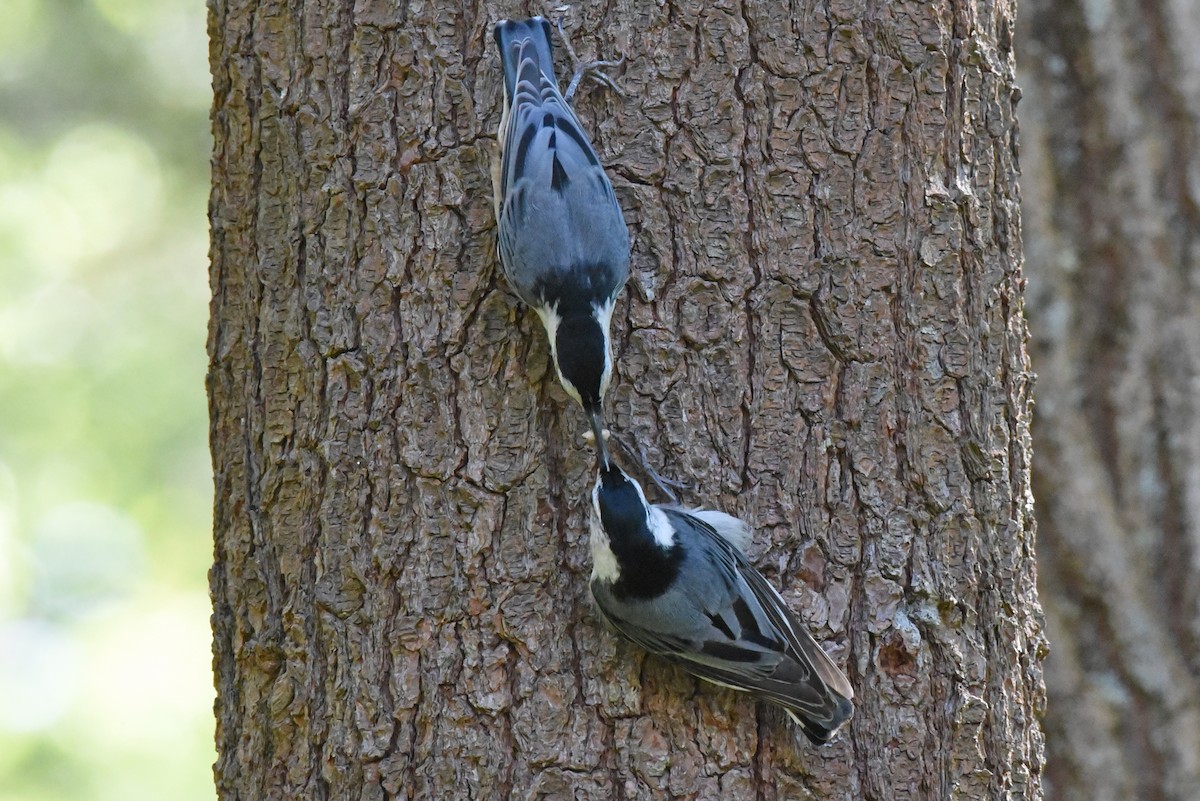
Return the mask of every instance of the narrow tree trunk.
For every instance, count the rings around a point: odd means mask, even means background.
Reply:
[[[828,748],[812,748],[780,714],[644,656],[601,627],[588,602],[587,494],[593,480],[582,415],[554,381],[541,326],[506,290],[495,261],[488,154],[500,112],[490,24],[528,11],[509,4],[255,3],[210,4],[215,95],[210,398],[217,499],[213,591],[219,759],[215,771],[221,798],[682,798],[849,799],[1040,798],[1041,631],[1036,595],[1029,485],[1029,405],[1016,182],[1011,5],[941,2],[717,6],[619,2],[571,11],[566,25],[582,57],[627,55],[623,97],[585,90],[577,106],[612,174],[634,238],[633,275],[614,317],[618,366],[609,398],[611,428],[645,447],[649,463],[686,482],[684,503],[713,505],[751,520],[759,534],[750,554],[845,669],[859,692],[851,728]]]
[[[1200,793],[1200,423],[1200,71],[1200,6],[1155,0],[1104,5],[1036,0],[1030,4],[1021,38],[1026,94],[1023,155],[1038,389],[1036,486],[1042,525],[1041,573],[1053,653],[1048,665],[1048,777],[1053,799],[1193,801]]]

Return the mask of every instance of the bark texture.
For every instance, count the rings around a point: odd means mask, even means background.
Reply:
[[[1042,544],[1039,561],[1052,654],[1048,662],[1048,797],[1066,801],[1135,799],[1194,801],[1200,794],[1200,411],[1200,49],[1200,5],[1173,1],[1093,3],[1034,0],[1023,7],[1020,59],[1024,89],[1022,151],[1035,365],[1039,374],[1035,482]]]
[[[216,476],[214,614],[219,792],[222,798],[489,798],[1040,799],[1043,641],[1035,587],[1029,465],[1029,402],[1016,170],[1011,3],[957,2],[615,2],[571,10],[566,25],[582,57],[628,55],[622,81],[628,97],[586,92],[577,106],[612,174],[634,238],[632,277],[614,318],[618,365],[609,398],[610,425],[644,445],[651,463],[688,483],[683,497],[744,516],[758,531],[751,555],[846,670],[858,692],[856,721],[830,748],[813,749],[781,715],[641,654],[601,628],[587,598],[586,498],[593,479],[583,417],[554,380],[541,327],[506,291],[495,260],[488,163],[501,83],[489,29],[496,19],[550,9],[501,4],[212,0],[210,17],[215,95],[210,399]]]

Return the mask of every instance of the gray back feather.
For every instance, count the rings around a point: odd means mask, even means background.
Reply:
[[[745,525],[728,515],[664,508],[687,554],[677,581],[662,595],[651,600],[617,599],[603,581],[592,581],[592,593],[607,622],[646,650],[678,660],[691,672],[710,681],[760,695],[819,725],[815,733],[807,724],[804,729],[815,739],[823,740],[849,717],[853,691],[842,673],[787,608],[779,595],[747,560],[732,540],[747,534]]]

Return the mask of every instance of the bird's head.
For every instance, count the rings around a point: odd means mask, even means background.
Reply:
[[[616,595],[645,599],[656,598],[671,587],[676,578],[685,553],[667,514],[661,509],[648,503],[639,485],[613,463],[608,468],[600,470],[593,493],[592,543],[594,564],[593,579],[608,583]]]
[[[607,338],[606,319],[602,321],[595,313],[570,314],[558,321],[553,334],[552,349],[556,367],[565,390],[582,405],[589,418],[595,439],[599,467],[603,470],[609,468],[610,462],[604,434],[603,399],[611,373],[611,360]]]
[[[566,391],[590,413],[594,410],[599,411],[611,373],[611,363],[605,327],[590,313],[564,315],[554,331],[553,349],[557,370]]]
[[[650,507],[639,485],[614,463],[610,462],[607,468],[600,467],[593,493],[593,504],[595,513],[605,531],[612,537],[635,537],[646,532],[649,525]]]

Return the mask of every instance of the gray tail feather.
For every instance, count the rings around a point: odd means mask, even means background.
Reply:
[[[507,93],[510,98],[513,94],[518,80],[517,72],[520,66],[522,49],[520,44],[528,39],[532,44],[533,51],[525,50],[525,56],[535,55],[535,66],[552,79],[556,81],[554,73],[550,25],[544,17],[534,17],[526,20],[503,20],[497,23],[494,30],[494,36],[500,55],[504,71]]]

